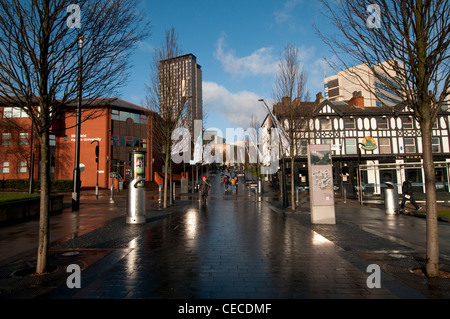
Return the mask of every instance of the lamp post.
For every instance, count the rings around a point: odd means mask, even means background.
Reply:
[[[359,146],[363,146],[365,145],[361,143],[357,143],[358,161],[358,183],[358,199],[360,202],[361,207],[362,205],[362,199],[363,201],[362,191],[361,172],[361,150]]]
[[[83,35],[79,33],[78,40],[79,45],[78,80],[78,100],[76,122],[76,131],[75,154],[75,165],[73,174],[74,184],[74,190],[72,194],[72,211],[78,211],[80,203],[80,159],[80,147],[81,125],[81,110],[82,88],[82,68],[83,58],[82,54],[83,40]]]

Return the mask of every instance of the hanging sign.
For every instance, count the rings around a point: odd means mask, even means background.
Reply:
[[[362,142],[362,148],[365,150],[372,151],[376,149],[377,147],[377,145],[375,139],[372,137],[368,136],[364,138]]]

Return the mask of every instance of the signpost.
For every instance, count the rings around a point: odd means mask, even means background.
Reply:
[[[330,145],[323,144],[325,145],[309,145],[308,150],[309,181],[310,189],[311,221],[314,224],[336,224],[335,213],[334,194],[333,173],[331,153],[331,149]]]

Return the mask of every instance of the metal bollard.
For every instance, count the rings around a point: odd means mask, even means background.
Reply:
[[[146,207],[145,206],[146,197],[145,196],[145,187],[137,187],[139,183],[146,180],[143,178],[134,179],[130,184],[128,192],[127,213],[126,224],[141,224],[146,222],[145,211]]]
[[[158,201],[159,207],[161,207],[162,201],[162,184],[159,184],[159,197]]]
[[[347,192],[346,189],[345,184],[343,187],[343,195],[344,203],[346,203]]]
[[[385,182],[386,186],[385,191],[385,204],[386,214],[397,214],[399,210],[398,195],[397,188],[395,184],[391,182]]]
[[[115,203],[114,198],[113,191],[114,193],[114,184],[112,183],[110,187],[110,201],[108,202],[113,203]]]

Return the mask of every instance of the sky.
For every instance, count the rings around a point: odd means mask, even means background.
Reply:
[[[315,100],[316,94],[321,91],[324,96],[323,82],[325,74],[329,76],[337,73],[327,63],[324,58],[333,59],[333,54],[328,46],[322,42],[313,25],[314,20],[324,32],[329,29],[320,10],[319,1],[303,0],[230,0],[223,1],[213,0],[140,0],[139,8],[151,24],[151,34],[145,41],[141,42],[131,58],[132,67],[130,71],[131,75],[126,85],[121,89],[119,98],[145,107],[146,86],[150,81],[150,65],[153,59],[154,50],[163,44],[166,31],[174,28],[178,38],[178,43],[183,54],[191,53],[197,57],[197,63],[202,66],[203,86],[203,106],[207,114],[204,129],[218,129],[219,135],[226,137],[226,128],[249,128],[251,115],[255,115],[260,125],[268,113],[259,99],[264,99],[270,105],[273,101],[273,87],[275,83],[280,55],[287,44],[293,44],[298,48],[300,61],[308,76],[307,85],[311,100]]]

